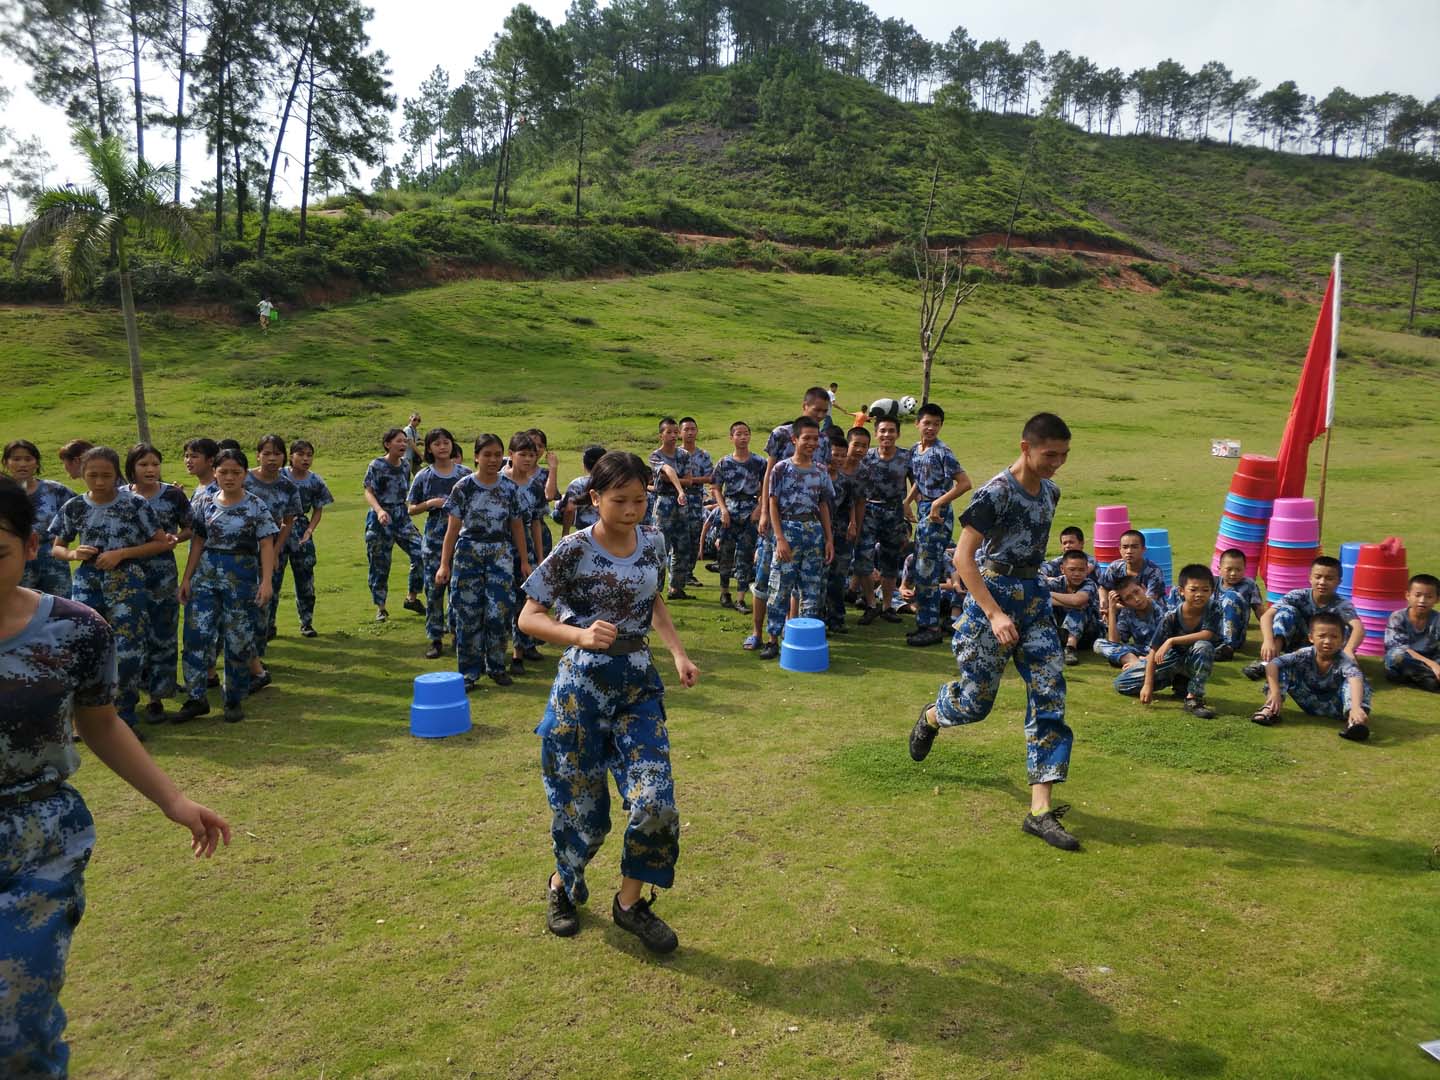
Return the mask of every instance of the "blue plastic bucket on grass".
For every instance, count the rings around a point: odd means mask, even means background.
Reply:
[[[463,677],[457,672],[430,672],[415,677],[411,711],[410,734],[422,738],[441,738],[461,734],[471,729],[469,702],[465,692]]]
[[[1360,549],[1362,542],[1348,542],[1341,544],[1339,554],[1342,571],[1341,581],[1337,591],[1344,598],[1348,599],[1352,597],[1353,577]]]
[[[786,620],[779,661],[779,666],[786,670],[805,673],[816,673],[826,671],[829,665],[829,655],[824,623],[817,619],[803,617]]]

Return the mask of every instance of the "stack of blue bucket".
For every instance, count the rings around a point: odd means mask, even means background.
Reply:
[[[805,673],[818,673],[828,669],[829,655],[824,623],[819,619],[801,617],[787,620],[785,626],[778,666],[786,670]]]
[[[1163,574],[1165,584],[1168,588],[1173,582],[1173,558],[1169,538],[1168,529],[1158,528],[1137,530],[1144,536],[1146,544],[1146,557],[1160,568]]]
[[[415,677],[411,714],[411,735],[423,738],[440,738],[466,733],[471,727],[469,704],[465,691],[463,677],[457,672],[431,672]]]
[[[1353,592],[1353,578],[1358,557],[1362,542],[1350,542],[1341,544],[1339,555],[1342,569],[1341,582],[1338,589],[1339,596],[1351,600]]]

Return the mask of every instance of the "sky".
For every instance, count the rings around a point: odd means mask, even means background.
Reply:
[[[1006,38],[1014,49],[1035,38],[1049,54],[1063,48],[1087,56],[1101,68],[1118,67],[1128,72],[1171,57],[1193,71],[1209,60],[1221,60],[1238,76],[1253,75],[1265,90],[1293,78],[1304,93],[1321,97],[1337,84],[1361,95],[1391,90],[1429,100],[1440,93],[1440,70],[1435,49],[1440,39],[1440,0],[1208,0],[1204,4],[1147,0],[1101,0],[1088,6],[1069,0],[975,0],[962,4],[923,0],[867,0],[877,16],[905,18],[930,40],[944,41],[957,25],[963,25],[976,40]],[[371,41],[389,55],[396,98],[414,96],[421,81],[437,64],[447,69],[455,83],[494,36],[511,6],[508,0],[463,4],[453,0],[370,0],[376,14],[371,24]],[[16,94],[0,120],[17,137],[40,135],[57,166],[51,183],[85,179],[68,143],[68,130],[61,110],[41,105],[20,83],[27,74],[11,62],[0,67],[0,81]],[[569,0],[530,0],[531,6],[553,22],[562,22]],[[186,148],[187,171],[202,179],[203,139],[192,137]],[[277,198],[286,204],[298,201],[297,174],[286,170],[279,180]],[[164,141],[164,132],[155,128],[146,137],[157,145]],[[167,96],[174,92],[167,80],[156,88]]]

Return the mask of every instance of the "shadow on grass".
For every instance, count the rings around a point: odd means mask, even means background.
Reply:
[[[824,960],[790,967],[722,956],[684,947],[665,965],[680,974],[710,983],[746,1001],[796,1016],[832,1021],[865,1020],[876,1034],[887,1040],[929,1045],[990,1060],[1000,1057],[1029,1061],[1059,1060],[1072,1045],[1102,1055],[1128,1069],[1139,1063],[1161,1075],[1208,1076],[1223,1072],[1227,1059],[1209,1046],[1143,1031],[1122,1029],[1115,1010],[1080,982],[1060,974],[1023,972],[998,962],[972,957],[942,961],[947,970],[939,971],[898,961],[859,959]],[[618,948],[631,948],[633,943],[614,941]],[[629,937],[612,927],[613,938]]]

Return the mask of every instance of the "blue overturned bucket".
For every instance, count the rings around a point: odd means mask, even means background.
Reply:
[[[1362,542],[1341,543],[1339,555],[1342,572],[1341,581],[1337,591],[1341,597],[1348,599],[1352,598],[1354,572]]]
[[[1168,530],[1163,528],[1138,529],[1146,541],[1146,557],[1160,568],[1167,586],[1173,583],[1173,559]]]
[[[413,696],[410,714],[410,734],[422,738],[441,738],[465,733],[471,729],[469,702],[465,692],[463,677],[457,672],[433,672],[420,675],[414,679]]]
[[[829,653],[824,624],[821,620],[803,617],[786,620],[778,665],[783,669],[803,673],[816,673],[826,671],[829,665]]]

